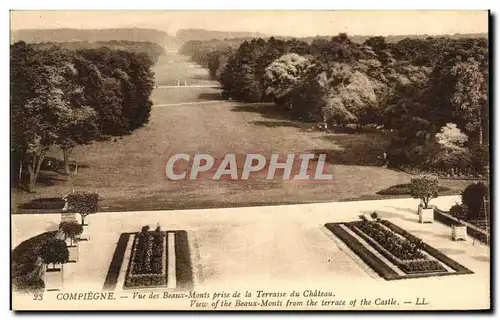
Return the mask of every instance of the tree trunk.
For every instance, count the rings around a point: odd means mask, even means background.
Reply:
[[[70,149],[66,148],[62,148],[63,152],[64,170],[64,174],[66,175],[70,175],[69,160],[70,153]]]
[[[36,154],[33,155],[32,163],[28,164],[29,180],[28,191],[31,192],[35,192],[36,188],[36,182],[38,175],[40,171],[41,165],[45,156],[45,150],[42,150],[39,157],[38,155],[38,158]]]
[[[18,187],[22,185],[22,174],[23,164],[21,161],[19,164],[18,182]]]
[[[32,165],[28,165],[29,179],[28,188],[28,192],[33,193],[35,192],[36,186],[36,178],[35,171]]]
[[[428,204],[430,199],[428,199],[424,198],[423,200],[424,204],[424,208],[422,209],[428,209]]]

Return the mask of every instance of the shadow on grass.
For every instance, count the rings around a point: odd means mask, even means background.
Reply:
[[[188,79],[188,83],[189,81],[190,80],[201,80],[212,81],[216,81],[215,79],[211,79],[209,75],[208,74],[206,75],[190,75]],[[203,69],[203,67],[199,65],[196,65],[199,67],[195,67],[193,68],[198,68]],[[217,83],[214,84],[217,85]]]
[[[257,125],[264,126],[268,128],[287,127],[297,128],[301,129],[305,129],[305,124],[301,124],[289,121],[252,121],[251,124]]]
[[[281,120],[291,120],[291,115],[290,115],[280,107],[275,106],[271,103],[261,103],[257,104],[253,104],[239,105],[232,108],[231,111],[238,112],[258,113],[263,117],[268,119]]]
[[[317,154],[327,154],[327,159],[326,161],[332,164],[352,165],[371,166],[383,166],[384,162],[382,155],[388,144],[387,136],[379,134],[344,134],[332,133],[319,138],[325,140],[333,144],[338,147],[334,149],[317,149],[313,151]]]
[[[58,182],[64,182],[69,180],[71,178],[68,176],[62,175],[58,173],[49,171],[41,171],[38,176],[37,181],[37,183],[47,186],[52,186],[54,185]]]
[[[212,92],[208,93],[201,93],[196,97],[201,100],[214,101],[220,101],[225,100],[221,94],[222,93],[216,92]]]
[[[18,205],[20,209],[33,209],[60,210],[64,207],[65,203],[65,201],[60,197],[50,197],[46,198],[39,198],[32,200],[29,202]]]

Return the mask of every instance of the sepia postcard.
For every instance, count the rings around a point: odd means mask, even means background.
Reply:
[[[304,311],[491,310],[491,272],[489,38],[490,12],[484,11],[11,11],[10,43],[11,310],[77,310]]]

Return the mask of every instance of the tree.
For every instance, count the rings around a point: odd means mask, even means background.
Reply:
[[[294,53],[288,53],[275,60],[266,68],[265,79],[266,95],[279,104],[288,100],[292,91],[294,91],[301,82],[311,63],[307,58]]]
[[[60,71],[63,78],[61,84],[61,88],[65,94],[65,99],[67,100],[70,107],[67,114],[67,118],[61,122],[56,143],[63,151],[64,169],[64,174],[69,175],[69,157],[73,148],[77,145],[89,144],[93,141],[99,138],[100,134],[97,122],[97,113],[90,106],[84,105],[83,86],[78,83],[78,71],[75,67],[74,62],[74,57],[69,54],[65,56],[65,62]]]
[[[72,246],[74,241],[78,241],[76,239],[78,235],[82,234],[83,230],[83,226],[75,220],[71,220],[69,221],[65,221],[61,222],[59,226],[59,230],[60,230],[64,233],[65,239],[70,239],[70,245]]]
[[[453,151],[464,151],[464,146],[468,139],[467,135],[461,132],[457,125],[453,123],[447,123],[446,126],[442,127],[440,132],[436,134],[436,139],[437,143],[441,145],[445,149]]]
[[[378,37],[371,37],[364,42],[365,45],[370,47],[376,54],[379,54],[386,50],[388,46],[384,37],[380,36],[376,36]]]
[[[450,70],[451,75],[455,78],[454,87],[454,92],[450,99],[457,112],[465,122],[465,129],[470,133],[474,133],[477,137],[477,141],[481,147],[484,142],[484,137],[483,130],[485,126],[484,122],[487,120],[484,115],[487,111],[487,92],[488,88],[487,79],[484,74],[480,69],[479,63],[473,58],[469,58],[465,61],[459,61]]]
[[[40,251],[40,255],[46,265],[52,264],[54,268],[56,264],[63,264],[69,262],[69,252],[65,242],[62,240],[53,238],[46,242],[43,246]]]
[[[413,178],[411,179],[410,190],[410,194],[415,198],[422,200],[424,205],[423,209],[428,209],[429,201],[434,198],[438,197],[438,178],[433,176],[428,175],[424,175],[419,177]]]
[[[29,48],[31,54],[20,57],[25,61],[16,61],[12,67],[17,70],[13,72],[18,78],[14,82],[22,81],[22,79],[36,79],[33,83],[27,84],[31,89],[26,99],[16,96],[22,93],[16,91],[12,92],[13,99],[11,100],[13,133],[13,149],[21,155],[21,165],[26,165],[29,173],[28,191],[34,192],[38,175],[48,148],[60,138],[60,127],[66,123],[71,116],[71,108],[61,87],[63,80],[59,72],[57,61],[49,61],[50,58]],[[16,54],[11,51],[11,55]]]
[[[99,208],[99,196],[97,193],[89,192],[74,192],[67,195],[68,207],[70,211],[79,213],[82,217],[82,225],[85,225],[85,220],[84,222],[85,217],[91,214],[98,212]]]

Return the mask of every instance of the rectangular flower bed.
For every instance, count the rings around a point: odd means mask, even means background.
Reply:
[[[392,280],[436,276],[466,274],[474,273],[458,263],[403,229],[386,220],[366,221],[362,220],[342,223],[328,223],[324,226],[343,242],[371,268],[386,280]]]
[[[422,273],[445,272],[447,271],[437,260],[432,260],[420,250],[421,240],[417,239],[409,239],[396,233],[379,222],[367,221],[357,221],[345,224],[354,232],[390,261],[397,266],[404,272],[408,274],[415,273]]]
[[[169,276],[175,275],[175,290],[185,290],[190,291],[193,287],[193,274],[188,234],[185,230],[170,230],[160,231],[161,237],[156,237],[156,239],[161,238],[162,244],[158,245],[160,241],[155,242],[155,231],[148,231],[148,235],[142,239],[138,236],[142,232],[126,233],[122,233],[118,239],[114,254],[111,261],[103,288],[106,291],[114,291],[119,283],[120,273],[125,272],[124,281],[120,285],[124,289],[129,289],[152,288],[156,287],[168,289],[172,289],[167,287]],[[175,239],[174,242],[175,253],[169,252],[168,235],[173,234]],[[169,268],[169,258],[174,260],[175,269]]]
[[[165,266],[166,258],[166,243],[165,238],[167,234],[163,231],[141,231],[135,235],[134,241],[132,247],[132,251],[126,275],[124,286],[126,288],[136,288],[161,287],[166,285],[166,270]]]

